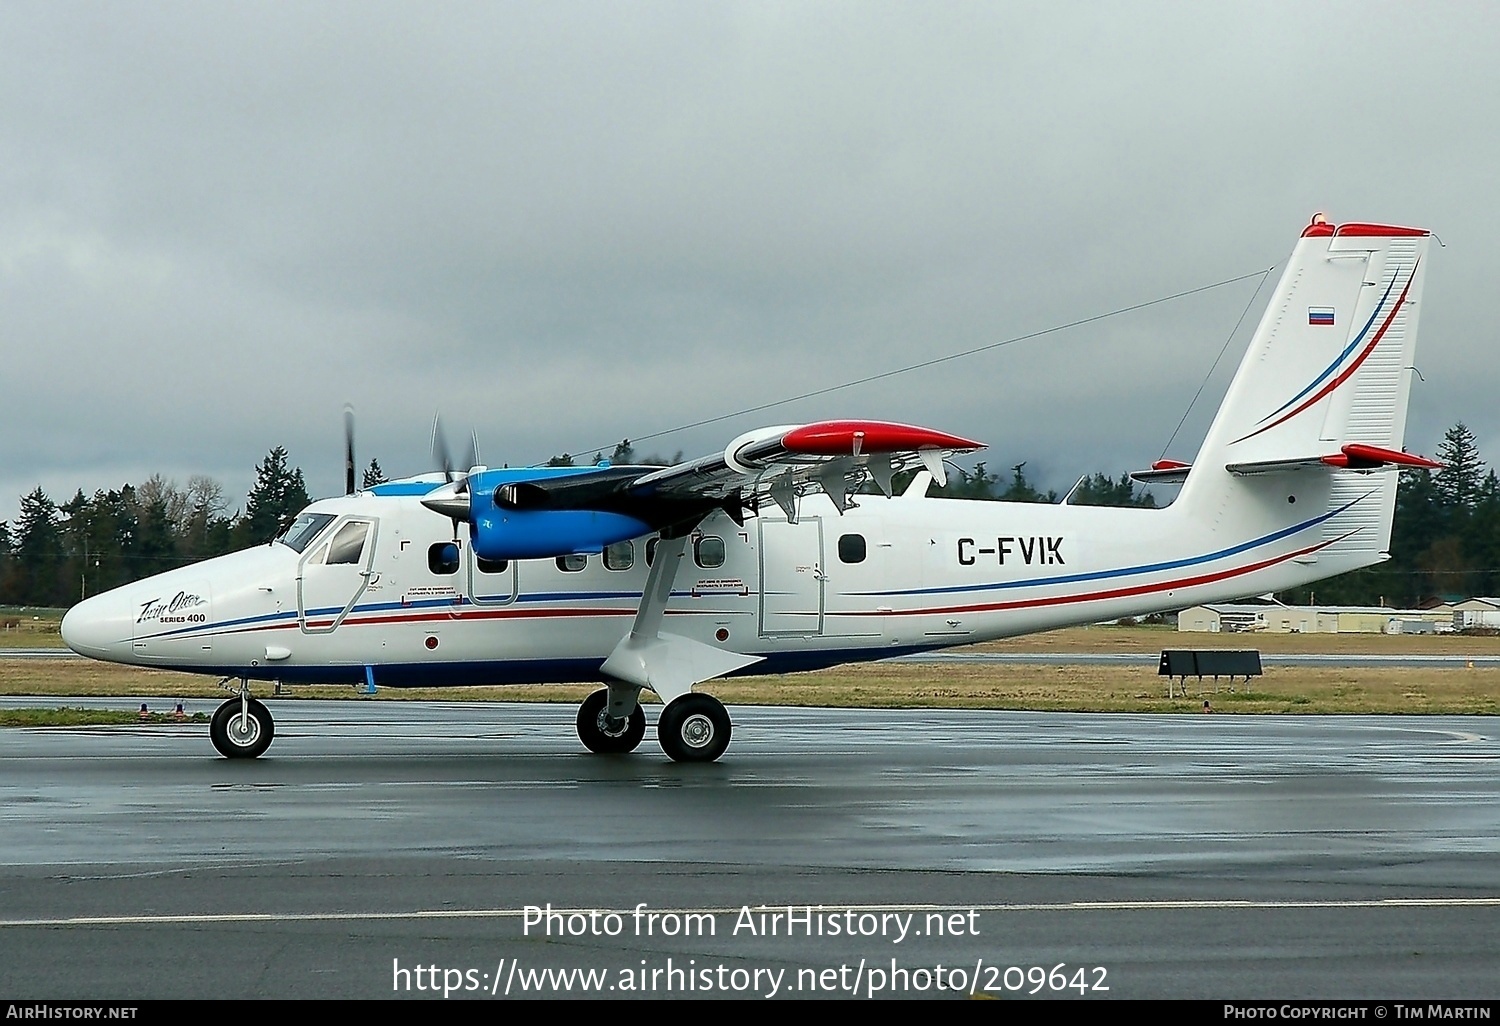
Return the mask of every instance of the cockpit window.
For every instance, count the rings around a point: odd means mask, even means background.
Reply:
[[[277,540],[300,553],[305,551],[315,538],[335,519],[335,515],[303,512]]]
[[[368,522],[352,521],[345,524],[333,538],[325,562],[329,564],[358,564],[370,526]]]

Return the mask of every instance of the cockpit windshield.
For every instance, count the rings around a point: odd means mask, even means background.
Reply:
[[[334,515],[317,513],[303,512],[276,540],[300,553],[304,551],[328,526],[335,519]]]

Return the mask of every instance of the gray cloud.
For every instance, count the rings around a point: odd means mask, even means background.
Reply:
[[[1449,422],[1463,416],[1488,446],[1500,438],[1491,390],[1500,362],[1488,340],[1495,212],[1491,202],[1497,11],[1488,5],[1376,6],[738,4],[10,4],[0,8],[0,389],[0,519],[38,482],[58,497],[149,475],[211,473],[241,496],[266,449],[285,443],[316,493],[339,488],[341,404],[359,408],[361,453],[400,473],[426,470],[430,417],[439,408],[456,435],[476,426],[490,462],[523,462],[645,434],[1244,273],[1282,259],[1310,213],[1432,226],[1448,245],[1432,262],[1409,441],[1430,451]],[[927,423],[990,440],[992,466],[1022,461],[1060,490],[1083,471],[1128,469],[1156,457],[1253,290],[1252,282],[970,359],[650,443],[648,449],[706,451],[758,423],[855,414]],[[1244,343],[1241,335],[1172,450],[1190,457]]]

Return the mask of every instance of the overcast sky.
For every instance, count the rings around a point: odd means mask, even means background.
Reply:
[[[316,495],[341,491],[342,406],[357,408],[360,464],[375,455],[392,476],[430,470],[429,431],[439,409],[456,443],[476,428],[486,462],[522,464],[601,447],[1279,264],[1311,214],[1432,227],[1446,245],[1431,261],[1407,445],[1430,454],[1451,422],[1467,420],[1491,463],[1500,462],[1497,212],[1500,5],[1483,4],[812,3],[80,3],[5,0],[0,26],[0,520],[39,483],[56,499],[162,475],[212,474],[237,508],[266,450],[284,444]],[[1255,289],[1256,279],[933,368],[641,443],[644,451],[707,453],[753,426],[847,416],[913,421],[985,440],[993,469],[1024,461],[1033,480],[1064,491],[1081,472],[1139,469],[1157,457]],[[1168,455],[1191,459],[1259,312],[1259,302]]]

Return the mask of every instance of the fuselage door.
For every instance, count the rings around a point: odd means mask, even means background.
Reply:
[[[757,517],[759,528],[761,631],[762,636],[798,635],[813,636],[823,633],[825,577],[823,567],[822,518],[802,518],[795,524],[782,520],[771,520]]]
[[[371,584],[379,521],[370,517],[351,517],[336,525],[326,541],[310,546],[299,562],[297,584],[299,623],[303,633],[326,634],[336,630]]]

